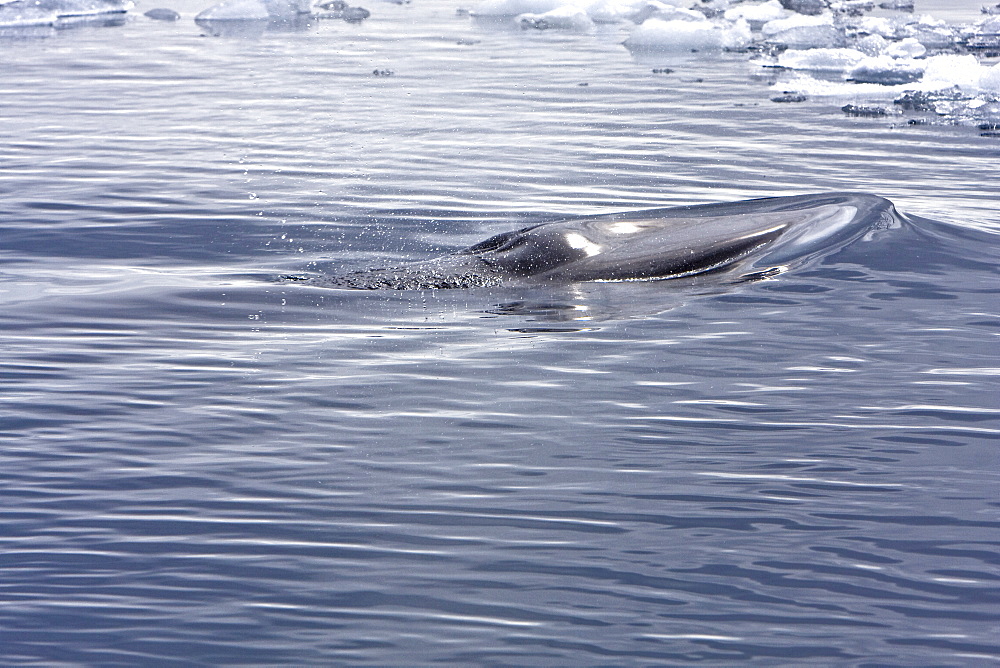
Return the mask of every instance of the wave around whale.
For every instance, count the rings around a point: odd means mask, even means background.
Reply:
[[[310,283],[324,287],[375,290],[441,289],[591,281],[664,280],[723,270],[743,271],[741,278],[755,277],[816,251],[840,247],[876,230],[892,227],[900,220],[891,201],[871,194],[831,193],[757,199],[739,202],[675,207],[582,217],[534,225],[495,236],[454,253],[393,268],[376,269],[308,279]]]

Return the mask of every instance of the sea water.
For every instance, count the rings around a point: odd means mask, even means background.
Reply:
[[[629,24],[601,24],[588,31],[532,30],[468,17],[454,0],[370,4],[366,22],[316,21],[215,33],[191,21],[206,6],[184,0],[177,23],[147,20],[143,2],[116,26],[87,25],[0,40],[0,662],[6,665],[791,665],[968,666],[1000,661],[1000,379],[998,289],[1000,140],[970,123],[929,115],[850,116],[840,107],[867,101],[816,95],[798,103],[771,102],[780,75],[739,52],[628,52]],[[345,291],[281,282],[281,274],[354,270],[431,257],[524,225],[568,216],[834,190],[877,193],[894,201],[901,224],[764,280],[746,283],[600,283],[443,291]],[[952,21],[976,21],[979,3],[919,5]]]

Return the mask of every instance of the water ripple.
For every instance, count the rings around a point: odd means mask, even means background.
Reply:
[[[620,48],[624,25],[589,35],[538,34],[478,24],[436,1],[399,6],[383,2],[361,26],[327,21],[300,32],[266,32],[252,39],[204,37],[194,24],[141,21],[4,43],[4,141],[0,146],[0,428],[4,534],[0,658],[9,665],[426,665],[716,664],[721,665],[958,665],[995,660],[998,586],[996,295],[997,247],[996,143],[959,128],[874,126],[842,118],[819,102],[775,106],[742,54],[678,54],[646,63]],[[559,217],[827,190],[878,191],[906,214],[900,226],[764,279],[735,286],[715,280],[384,294],[329,290],[278,281],[276,276],[392,264],[461,248],[496,233]]]

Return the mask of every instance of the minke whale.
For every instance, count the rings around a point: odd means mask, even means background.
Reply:
[[[672,207],[580,217],[534,225],[493,236],[477,244],[446,255],[393,268],[359,271],[311,280],[322,287],[395,290],[465,288],[529,284],[673,279],[750,264],[756,270],[827,247],[839,246],[876,229],[891,227],[897,216],[891,201],[871,194],[831,193],[757,199],[739,202]],[[759,257],[765,262],[754,264],[752,260]]]

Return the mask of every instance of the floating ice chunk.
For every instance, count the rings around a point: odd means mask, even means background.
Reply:
[[[751,44],[754,39],[751,28],[746,20],[741,19],[732,23],[723,29],[723,48],[730,49],[739,49],[744,48]]]
[[[646,2],[638,3],[630,2],[619,0],[597,0],[586,7],[586,13],[593,22],[598,23],[606,23],[610,24],[619,22],[630,15],[639,11],[645,6],[651,4]]]
[[[982,91],[994,93],[1000,93],[1000,63],[989,67],[983,67],[980,76],[978,86]]]
[[[884,107],[873,105],[864,105],[848,104],[842,107],[842,111],[849,116],[873,118],[887,116],[888,110]]]
[[[742,4],[727,10],[724,13],[724,19],[731,21],[735,21],[741,18],[753,23],[756,22],[763,23],[787,17],[788,13],[784,8],[779,0],[771,0],[758,4]]]
[[[803,73],[797,73],[790,78],[783,80],[771,86],[771,90],[786,93],[798,93],[809,97],[830,96],[856,97],[859,90],[865,88],[856,84],[843,82],[836,82],[818,79]]]
[[[706,16],[700,12],[694,10],[667,5],[658,8],[653,17],[665,20],[705,21]]]
[[[672,20],[705,21],[706,17],[703,13],[696,11],[661,3],[655,1],[643,3],[642,7],[625,15],[625,17],[634,22],[640,24],[650,18],[655,18],[667,21]]]
[[[731,6],[731,0],[702,0],[702,4],[699,6],[699,10],[704,12],[710,18],[722,16]]]
[[[979,90],[986,68],[972,55],[953,55],[949,54],[934,56],[926,59],[926,64],[923,82],[930,90],[947,88],[956,85],[967,91],[975,91]]]
[[[917,22],[920,25],[930,27],[947,27],[947,22],[941,19],[938,19],[928,14],[923,14],[918,17]]]
[[[772,20],[766,23],[762,26],[761,31],[765,36],[775,35],[784,31],[795,28],[821,26],[833,26],[833,15],[829,13],[812,16],[798,14],[785,18]]]
[[[968,27],[965,31],[965,44],[968,48],[977,49],[984,49],[995,50],[1000,48],[1000,16],[993,16]]]
[[[858,63],[847,72],[848,79],[860,83],[880,84],[890,86],[914,82],[920,80],[925,71],[924,66],[911,59],[895,59],[885,55],[873,57],[868,57]]]
[[[929,49],[944,49],[953,46],[957,40],[957,35],[951,28],[925,28],[919,27],[912,30],[907,30],[908,34]]]
[[[670,51],[715,50],[725,48],[743,48],[752,42],[752,32],[747,22],[742,19],[733,23],[718,23],[707,20],[697,21],[675,20],[666,21],[653,18],[636,27],[624,43],[627,48],[636,51]]]
[[[786,92],[794,92],[812,96],[839,96],[857,99],[863,96],[875,99],[891,95],[900,95],[920,102],[907,107],[920,111],[932,109],[944,115],[952,115],[958,109],[969,112],[975,104],[994,104],[1000,88],[1000,65],[984,66],[972,55],[948,55],[930,56],[923,60],[890,59],[886,57],[868,59],[851,72],[852,77],[862,67],[868,67],[870,72],[878,72],[878,65],[882,66],[886,75],[881,81],[855,79],[851,82],[825,81],[801,74],[775,84],[771,89]],[[891,82],[890,75],[895,72],[901,80],[908,67],[914,72],[922,68],[923,74],[919,81]],[[941,100],[948,102],[940,107]],[[973,97],[983,102],[974,102]],[[925,98],[931,102],[924,103]]]
[[[166,8],[155,8],[144,13],[145,16],[151,19],[161,21],[176,21],[180,19],[180,14],[174,10]]]
[[[581,5],[594,23],[617,23],[625,19],[640,23],[653,16],[661,17],[675,12],[679,13],[673,18],[681,18],[686,15],[693,15],[698,19],[703,19],[704,15],[699,12],[683,9],[673,4],[683,2],[683,0],[594,0],[588,4]]]
[[[790,50],[779,54],[777,62],[778,66],[789,69],[823,71],[836,71],[841,72],[854,67],[867,58],[866,54],[854,49],[842,48],[818,48],[820,49],[796,50]]]
[[[542,30],[553,29],[562,30],[585,31],[594,28],[594,23],[584,10],[570,5],[566,5],[547,12],[539,14],[527,13],[518,16],[516,20],[522,29],[533,29]]]
[[[877,17],[862,17],[853,21],[852,24],[858,31],[891,39],[897,36],[900,26],[897,22],[889,18]]]
[[[511,17],[526,14],[543,14],[556,9],[566,4],[565,0],[483,0],[471,14],[475,16],[484,16]]]
[[[933,48],[937,49],[949,47],[955,43],[958,36],[956,30],[945,23],[929,16],[923,16],[918,19],[907,17],[886,18],[882,17],[865,17],[852,20],[851,24],[858,32],[881,36],[890,40],[906,38],[916,39],[927,48]]]
[[[897,42],[888,43],[883,50],[884,55],[894,58],[918,58],[922,57],[926,54],[927,49],[924,45],[914,38],[907,38]]]
[[[781,4],[788,9],[803,15],[817,15],[821,14],[827,10],[829,4],[828,0],[783,0]]]
[[[907,111],[932,112],[948,118],[950,123],[974,123],[979,125],[979,129],[994,133],[994,136],[1000,136],[997,132],[1000,128],[1000,99],[995,92],[989,89],[989,76],[994,68],[984,67],[980,82],[981,91],[975,95],[965,92],[959,87],[934,91],[908,91],[894,100],[894,104]]]
[[[1000,42],[1000,16],[992,16],[966,28],[967,45],[982,48],[982,46],[992,46]],[[984,6],[983,10],[988,9]]]
[[[863,12],[869,12],[875,8],[875,0],[834,0],[830,5],[830,9],[846,14],[852,14],[857,15]]]
[[[962,102],[970,99],[957,87],[945,90],[928,92],[924,91],[907,91],[894,100],[894,104],[904,110],[922,112],[935,112],[941,102]]]
[[[262,0],[223,0],[223,1],[203,11],[196,16],[196,20],[224,21],[233,20],[268,20],[270,17],[268,9]]]
[[[846,39],[843,33],[832,25],[818,25],[814,26],[804,26],[794,27],[769,36],[769,41],[793,49],[832,48],[838,48],[846,45]]]
[[[971,31],[974,33],[983,34],[996,34],[1000,33],[1000,16],[992,16],[978,22],[971,27]]]
[[[843,81],[833,81],[818,79],[803,73],[797,74],[772,86],[771,91],[794,92],[813,97],[820,97],[824,96],[845,98],[851,100],[876,100],[885,99],[910,91],[928,89],[923,81],[896,85],[887,85],[875,83],[862,83]]]
[[[310,0],[225,0],[205,10],[196,16],[196,21],[239,21],[282,20],[291,19],[299,15],[309,13],[311,8]]]
[[[854,48],[869,56],[877,56],[882,54],[885,50],[889,43],[884,37],[876,34],[872,34],[855,41]]]
[[[943,21],[934,18],[928,15],[924,15],[915,23],[907,25],[903,31],[904,35],[914,38],[929,49],[940,49],[953,46],[957,41],[958,35],[956,30],[950,27]]]
[[[264,0],[264,3],[270,13],[272,18],[282,18],[310,14],[312,10],[312,0]]]
[[[1000,34],[983,34],[979,35],[974,34],[966,36],[965,46],[970,49],[987,49],[994,51],[1000,48]]]
[[[361,7],[352,7],[344,0],[322,0],[314,5],[312,16],[321,19],[340,19],[350,23],[356,23],[369,18],[371,12]]]

